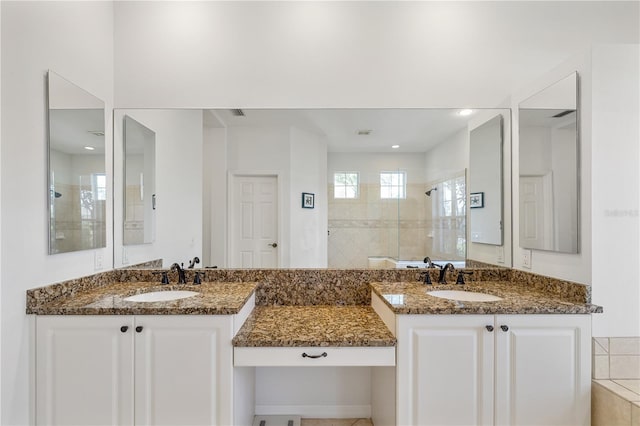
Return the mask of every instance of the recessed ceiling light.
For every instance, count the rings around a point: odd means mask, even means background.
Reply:
[[[86,150],[90,150],[91,151],[95,150],[95,148],[91,146],[84,146],[85,151]]]
[[[391,147],[394,149],[397,149],[401,146],[399,145],[392,145]]]
[[[463,109],[458,112],[458,114],[461,116],[467,116],[472,114],[473,112],[473,110],[471,109]]]
[[[362,130],[357,130],[357,135],[363,136],[367,136],[371,134],[372,132],[372,130],[370,129],[360,129]]]

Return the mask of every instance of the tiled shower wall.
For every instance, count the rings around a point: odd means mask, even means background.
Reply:
[[[428,236],[428,230],[431,225],[431,206],[424,194],[424,184],[409,184],[406,188],[408,196],[404,199],[380,199],[380,188],[378,184],[361,184],[358,199],[335,199],[333,193],[333,184],[328,184],[328,226],[329,230],[328,245],[328,268],[368,268],[368,256],[400,258],[404,260],[414,260],[423,259],[431,246],[431,240]]]
[[[625,338],[619,337],[594,337],[593,342],[593,379],[640,379],[640,337],[629,337]]]
[[[80,207],[82,201],[80,198],[81,190],[91,193],[92,187],[60,183],[56,183],[55,190],[62,196],[53,199],[53,209],[55,216],[51,231],[52,247],[55,247],[55,252],[66,252],[106,246],[106,229],[105,222],[106,202],[102,200],[95,200],[91,204],[94,211],[95,219],[81,219]]]
[[[124,244],[142,244],[144,241],[144,203],[140,196],[141,190],[140,185],[126,185],[125,208],[124,233]]]
[[[635,426],[640,426],[640,337],[615,338],[597,337],[592,339],[593,345],[593,372],[591,425],[596,426],[610,426],[614,425]]]

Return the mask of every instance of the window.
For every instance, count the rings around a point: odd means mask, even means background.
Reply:
[[[401,171],[397,172],[380,172],[380,197],[383,199],[391,199],[406,198],[406,173]]]
[[[91,220],[96,219],[95,215],[97,210],[99,210],[96,205],[97,201],[106,201],[106,178],[105,174],[93,174],[89,176],[84,175],[80,177],[79,184],[80,192],[80,202],[81,220]]]
[[[359,194],[358,188],[359,184],[359,174],[356,172],[334,172],[334,198],[339,199],[354,199],[358,198]]]

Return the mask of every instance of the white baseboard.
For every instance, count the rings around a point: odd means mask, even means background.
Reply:
[[[297,415],[306,418],[371,418],[371,405],[349,405],[333,406],[311,405],[256,405],[255,410],[255,415],[283,415],[288,414]]]

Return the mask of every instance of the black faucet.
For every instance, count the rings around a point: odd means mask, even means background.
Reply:
[[[153,272],[154,276],[155,275],[161,274],[162,276],[161,280],[161,284],[169,284],[170,282],[168,276],[168,272],[166,271],[160,271],[158,272]]]
[[[175,263],[171,265],[170,270],[177,270],[178,274],[178,284],[186,284],[186,279],[184,269],[177,263]]]
[[[446,284],[446,273],[448,270],[454,272],[455,268],[453,264],[451,263],[447,263],[440,271],[438,282],[438,283],[442,284]]]
[[[456,284],[463,285],[465,284],[464,277],[464,275],[471,275],[474,273],[471,271],[467,272],[460,270],[459,269],[458,274]]]
[[[193,258],[189,263],[188,269],[192,269],[196,266],[195,265],[200,263],[200,260],[197,256]]]
[[[424,281],[423,281],[425,285],[432,285],[432,279],[431,281],[430,271],[428,270],[426,270],[424,274]]]
[[[434,268],[438,265],[435,265],[432,261],[429,256],[428,256],[424,258],[423,263],[424,263],[427,265],[424,267],[429,268]]]

